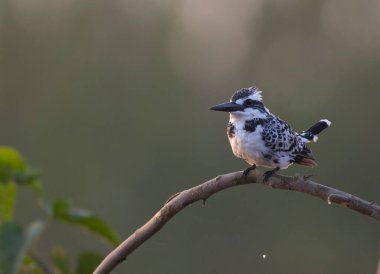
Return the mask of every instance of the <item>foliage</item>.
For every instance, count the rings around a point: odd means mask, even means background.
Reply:
[[[92,215],[89,211],[81,209],[71,207],[69,203],[64,200],[60,199],[52,202],[51,205],[51,209],[52,215],[54,219],[84,228],[100,236],[105,240],[114,245],[116,245],[119,243],[119,239],[112,229],[108,226],[101,220]]]
[[[28,166],[20,154],[14,149],[7,147],[0,147],[0,274],[8,274],[25,273],[40,274],[46,272],[46,267],[55,266],[51,273],[70,274],[83,274],[92,273],[95,267],[100,263],[102,256],[93,252],[85,251],[80,254],[76,260],[76,271],[71,271],[69,263],[69,258],[63,248],[55,248],[51,253],[50,262],[44,262],[36,256],[33,244],[44,231],[46,229],[49,222],[56,221],[63,222],[79,228],[83,228],[97,236],[101,239],[114,246],[118,244],[119,240],[115,232],[104,222],[88,211],[83,209],[72,207],[69,202],[63,199],[58,199],[48,200],[39,181],[39,173]],[[41,208],[45,214],[44,220],[35,220],[25,227],[23,227],[14,221],[14,210],[17,194],[18,187],[29,187],[36,195],[37,205],[43,205]]]

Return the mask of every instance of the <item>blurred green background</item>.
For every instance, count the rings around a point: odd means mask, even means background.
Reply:
[[[272,112],[287,120],[297,130],[304,130],[321,118],[328,118],[334,123],[311,148],[320,165],[317,169],[293,166],[282,174],[313,174],[313,179],[380,203],[380,176],[378,171],[380,96],[380,2],[375,0],[360,1],[354,0],[307,1],[295,0],[210,1],[188,0],[177,1],[21,0],[1,0],[0,7],[0,144],[16,147],[30,164],[41,169],[43,183],[50,196],[69,197],[76,206],[90,209],[109,223],[124,238],[150,218],[170,195],[223,173],[245,169],[248,165],[232,155],[225,132],[228,115],[208,111],[211,105],[227,101],[234,91],[254,84],[262,90],[265,102]],[[225,191],[209,199],[205,206],[199,203],[187,208],[117,268],[117,273],[346,273],[375,273],[379,255],[380,224],[364,216],[299,193],[275,190],[260,186],[244,186]],[[109,249],[97,243],[91,236],[62,225],[54,225],[38,247],[46,255],[53,245],[61,244],[73,254],[85,248],[93,248],[105,254]],[[25,223],[34,218],[38,211],[30,194],[25,190],[19,197],[18,218]]]

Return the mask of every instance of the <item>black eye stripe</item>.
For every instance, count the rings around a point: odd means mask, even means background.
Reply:
[[[243,103],[243,105],[247,106],[251,106],[255,104],[255,101],[251,99],[246,99]]]
[[[243,106],[256,109],[263,110],[264,110],[264,106],[262,102],[260,101],[250,99],[246,99],[243,103]]]
[[[259,101],[250,99],[248,99],[244,101],[243,104],[245,106],[261,107],[263,107],[263,103]]]

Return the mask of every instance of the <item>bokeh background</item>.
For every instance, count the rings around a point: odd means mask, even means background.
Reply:
[[[376,0],[359,1],[355,0],[302,1],[298,0],[208,0],[116,1],[82,0],[1,0],[0,5],[0,143],[18,148],[32,166],[42,170],[44,185],[51,197],[69,197],[75,206],[89,209],[105,220],[124,238],[150,218],[170,195],[221,174],[246,168],[247,164],[232,155],[225,132],[228,115],[207,110],[212,105],[226,101],[236,89],[253,85],[259,86],[270,110],[289,122],[297,130],[304,130],[321,118],[328,118],[334,123],[311,148],[320,165],[314,170],[293,166],[282,174],[313,174],[313,179],[380,203],[380,176],[378,171],[380,95],[380,2]],[[196,203],[182,212],[117,268],[117,273],[346,273],[375,273],[379,256],[380,224],[364,216],[299,193],[275,190],[260,186],[244,186],[219,193],[207,201],[206,206]],[[61,224],[53,224],[40,241],[39,248],[46,256],[53,245],[61,244],[73,254],[85,249],[94,249],[105,254],[111,249],[97,242],[92,236]],[[19,196],[18,219],[26,223],[40,214],[29,191],[24,191]]]

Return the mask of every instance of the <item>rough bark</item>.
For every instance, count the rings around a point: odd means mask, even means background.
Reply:
[[[301,192],[308,194],[321,199],[329,204],[338,204],[377,220],[380,221],[380,206],[375,203],[367,201],[346,192],[323,185],[303,177],[291,177],[276,175],[270,177],[268,181],[264,181],[262,172],[256,170],[247,176],[243,176],[241,171],[218,176],[217,177],[192,188],[183,191],[171,197],[167,202],[148,222],[138,229],[108,255],[96,269],[94,274],[108,274],[131,253],[157,232],[173,217],[184,208],[193,203],[201,200],[205,201],[212,195],[218,192],[231,187],[248,184],[262,184],[273,188]]]

